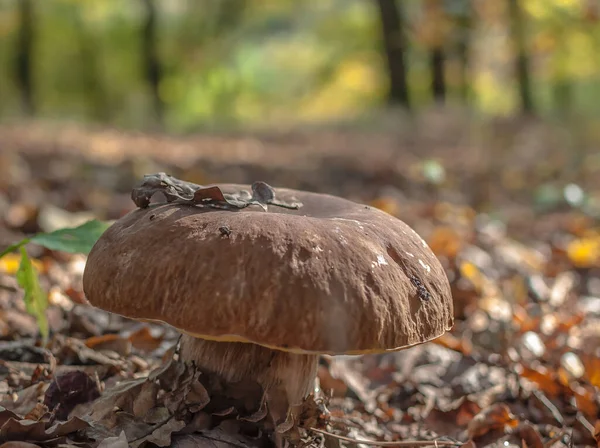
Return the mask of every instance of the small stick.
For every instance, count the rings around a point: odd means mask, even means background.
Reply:
[[[544,448],[551,448],[554,444],[563,439],[563,438],[567,433],[566,429],[562,429],[556,436],[544,443]]]
[[[433,441],[418,440],[408,441],[379,441],[361,440],[335,434],[319,429],[311,427],[310,430],[315,432],[341,440],[354,443],[373,446],[394,447],[427,447],[431,446],[438,447],[448,447],[450,446],[454,447],[464,445],[460,442],[444,441],[433,440]]]
[[[554,418],[561,426],[565,425],[564,419],[557,407],[553,404],[543,392],[539,390],[533,390],[533,394],[540,402],[542,404],[548,409]]]

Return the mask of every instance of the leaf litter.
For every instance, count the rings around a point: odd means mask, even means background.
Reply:
[[[22,258],[18,253],[0,258],[0,446],[181,446],[267,446],[268,433],[282,433],[291,442],[312,446],[397,445],[404,442],[434,446],[523,447],[600,446],[600,227],[595,216],[575,208],[533,209],[502,197],[493,204],[505,220],[448,199],[449,190],[428,186],[426,177],[405,172],[404,192],[427,191],[430,196],[405,194],[397,188],[376,186],[385,171],[365,173],[369,167],[343,162],[335,165],[318,162],[316,177],[273,169],[266,177],[270,184],[327,191],[370,203],[402,218],[424,236],[449,274],[456,305],[456,324],[452,331],[434,342],[395,353],[357,357],[323,357],[319,367],[319,389],[296,414],[297,419],[271,423],[259,389],[250,384],[222,385],[217,378],[177,361],[177,333],[165,325],[135,322],[88,307],[81,289],[81,271],[86,258],[68,251],[70,235],[45,246],[26,241],[27,254],[37,273],[40,290],[47,292],[48,340],[45,344],[23,301],[24,294],[15,276]],[[0,188],[8,208],[0,224],[0,250],[53,227],[52,220],[79,222],[82,216],[112,221],[134,207],[129,194],[139,176],[133,163],[113,167],[66,152],[49,154],[31,149],[6,160],[26,167],[20,176],[5,176]],[[199,183],[172,190],[172,200],[194,201],[213,207],[244,207],[256,200],[262,207],[275,199],[260,188],[237,197],[226,197],[210,186],[209,176],[184,176],[195,171],[162,162],[160,169]],[[250,165],[242,178],[225,177],[232,162],[225,160],[216,165],[224,180],[250,184],[258,176]],[[463,173],[446,164],[442,185],[456,185]],[[51,169],[59,161],[72,167],[69,176]],[[84,248],[90,247],[86,232],[73,236]],[[48,213],[42,210],[48,201],[64,213]],[[320,180],[312,185],[293,183],[302,178]],[[139,195],[143,204],[156,190]],[[239,401],[240,389],[253,400]],[[55,188],[47,190],[49,177]]]

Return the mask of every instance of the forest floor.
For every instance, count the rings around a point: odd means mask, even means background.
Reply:
[[[374,132],[343,130],[288,131],[275,134],[170,136],[32,123],[0,126],[0,250],[30,234],[74,226],[94,218],[113,221],[135,207],[129,193],[145,174],[163,171],[194,183],[265,181],[272,185],[331,193],[374,205],[404,220],[425,238],[446,269],[454,294],[456,322],[453,330],[434,342],[388,354],[323,359],[319,368],[321,396],[305,414],[301,434],[305,443],[356,446],[356,439],[385,442],[437,440],[429,446],[517,446],[521,447],[600,446],[600,185],[596,185],[600,163],[592,149],[565,150],[566,140],[542,126],[508,124],[483,131],[435,121],[418,125],[414,132]],[[211,400],[213,391],[206,383],[201,391],[190,385],[197,374],[174,363],[155,371],[172,356],[178,333],[167,327],[124,319],[86,306],[81,281],[86,255],[65,253],[30,244],[27,248],[50,300],[47,315],[51,332],[48,344],[41,343],[36,320],[25,309],[22,291],[15,277],[20,259],[17,253],[0,258],[0,443],[0,447],[71,446],[259,446],[260,438],[242,434],[244,424],[262,419],[259,410],[241,410],[227,401]],[[10,446],[9,441],[31,443]]]

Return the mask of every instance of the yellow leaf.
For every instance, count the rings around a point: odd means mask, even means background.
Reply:
[[[371,203],[371,205],[391,215],[398,216],[400,207],[397,201],[391,198],[387,197],[382,197],[374,199]]]
[[[16,253],[12,254],[13,253],[3,256],[0,260],[0,272],[10,275],[15,275],[18,270],[21,260],[21,255]],[[32,264],[38,271],[43,272],[44,268],[43,263],[35,259],[31,259]]]
[[[457,231],[451,227],[447,226],[441,226],[434,229],[434,230],[428,239],[428,243],[433,252],[437,255],[443,255],[451,258],[455,258],[461,249],[462,245],[461,238]]]
[[[474,286],[478,288],[482,288],[484,281],[484,277],[476,266],[472,263],[466,261],[461,264],[460,269],[461,275],[470,281]]]
[[[582,238],[571,241],[567,247],[567,256],[574,265],[578,267],[590,267],[596,265],[599,259],[600,251],[600,238]]]

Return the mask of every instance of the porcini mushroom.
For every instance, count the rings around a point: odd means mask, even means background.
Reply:
[[[83,281],[84,291],[91,305],[131,318],[166,322],[182,333],[180,357],[233,382],[247,378],[256,379],[272,397],[276,393],[290,405],[298,404],[313,390],[319,354],[362,354],[397,350],[437,338],[453,325],[453,305],[448,280],[441,265],[423,239],[401,220],[374,208],[334,196],[281,188],[273,189],[262,182],[251,185],[221,184],[203,188],[161,174],[147,177],[145,183],[131,195],[140,207],[119,219],[97,241],[87,260]],[[172,203],[148,205],[151,194],[160,189]]]

